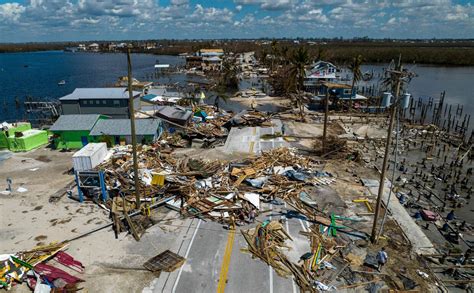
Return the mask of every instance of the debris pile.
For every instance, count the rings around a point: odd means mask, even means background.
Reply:
[[[78,283],[83,282],[83,279],[75,276],[57,267],[58,264],[70,271],[74,271],[81,274],[84,274],[84,266],[78,261],[64,251],[68,245],[64,243],[52,243],[48,245],[36,247],[28,251],[23,251],[13,254],[6,254],[0,255],[0,288],[11,289],[15,282],[21,283],[25,281],[33,292],[52,292],[51,290],[55,290],[54,292],[75,292],[81,290],[77,286]],[[50,261],[54,261],[54,265],[50,264]]]

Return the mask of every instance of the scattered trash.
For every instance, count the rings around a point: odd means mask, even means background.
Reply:
[[[21,187],[17,187],[19,188],[15,191],[22,193],[26,192],[29,190],[27,188]]]

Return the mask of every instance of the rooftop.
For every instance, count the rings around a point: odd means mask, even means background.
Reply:
[[[99,150],[102,148],[107,149],[106,143],[102,142],[100,143],[89,143],[74,154],[73,157],[74,158],[86,156],[88,157],[93,155],[94,154]]]
[[[157,109],[155,113],[158,117],[162,117],[166,119],[176,120],[183,121],[183,122],[187,121],[191,118],[192,114],[192,111],[187,110],[184,108],[177,106],[157,106],[156,109]]]
[[[199,52],[204,53],[224,53],[224,50],[222,49],[200,49]]]
[[[323,82],[322,84],[326,87],[328,87],[334,89],[338,88],[347,89],[351,89],[352,87],[350,85],[346,84],[342,84],[330,82]]]
[[[97,114],[74,114],[70,115],[61,115],[51,127],[50,130],[53,131],[74,131],[87,130],[91,130],[101,115]]]
[[[70,94],[60,98],[61,101],[68,100],[93,99],[128,99],[129,97],[128,93],[127,88],[123,87],[116,87],[112,88],[77,88]],[[140,92],[136,91],[133,91],[133,95],[136,96],[140,95]]]
[[[90,133],[91,136],[110,135],[124,135],[126,136],[131,135],[131,130],[130,119],[111,119],[109,120],[99,120],[94,127]],[[156,134],[159,127],[161,123],[161,119],[135,119],[135,125],[136,135],[152,135]]]

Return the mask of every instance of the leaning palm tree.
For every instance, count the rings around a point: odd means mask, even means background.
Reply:
[[[354,93],[354,90],[356,83],[362,79],[361,65],[363,61],[363,59],[362,55],[358,55],[358,56],[353,58],[351,64],[349,65],[349,69],[353,74],[351,90],[351,94],[350,98],[349,109],[352,110],[352,93]]]
[[[305,118],[304,117],[303,97],[302,92],[304,88],[304,80],[306,76],[306,67],[311,61],[311,59],[307,48],[303,47],[299,47],[298,49],[294,50],[290,58],[290,66],[288,71],[288,75],[286,91],[290,94],[292,93],[297,95],[293,95],[299,108],[300,112],[301,119]]]
[[[271,43],[271,56],[272,54],[271,63],[271,71],[273,71],[277,55],[278,55],[278,41],[274,40]]]
[[[268,66],[268,54],[267,50],[263,49],[261,52],[259,60],[261,64],[266,66],[267,64]]]
[[[280,59],[280,63],[287,65],[288,61],[289,61],[288,59],[289,47],[287,46],[282,46],[279,52]]]
[[[219,106],[221,101],[225,103],[229,100],[230,97],[228,95],[222,94],[217,94],[216,96],[215,94],[214,105],[216,107],[217,111],[220,111],[220,107]]]
[[[221,74],[219,78],[219,82],[218,82],[220,86],[224,86],[227,89],[232,91],[237,90],[239,85],[239,81],[237,75],[237,68],[231,62],[227,61],[222,64],[222,67]]]

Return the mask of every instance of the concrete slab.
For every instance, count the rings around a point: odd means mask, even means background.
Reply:
[[[418,254],[435,254],[436,250],[433,245],[429,238],[425,235],[420,226],[417,225],[413,219],[406,210],[400,203],[398,199],[392,191],[392,194],[388,206],[389,211],[392,213],[393,218],[398,224],[412,244],[413,251]],[[388,197],[390,190],[387,186],[391,186],[390,182],[384,186],[384,191],[382,199],[383,203],[387,206],[388,201]],[[378,193],[378,185],[373,187],[369,187],[370,193],[376,197]]]
[[[282,124],[280,120],[274,119],[276,120],[272,120],[273,127],[256,127],[236,128],[232,128],[227,138],[224,148],[224,152],[229,153],[251,153],[258,154],[264,151],[280,147],[289,147],[290,145],[281,137],[266,139],[261,139],[262,135],[272,135],[278,132],[282,133]]]

